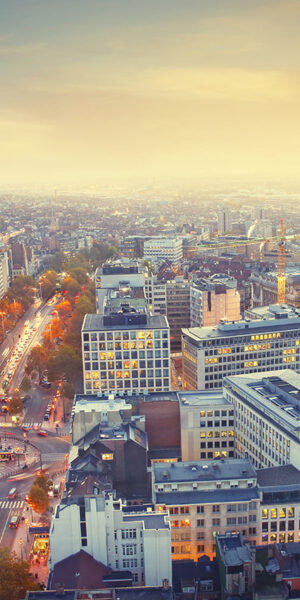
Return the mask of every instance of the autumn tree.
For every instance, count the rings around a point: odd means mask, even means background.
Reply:
[[[56,289],[56,285],[58,282],[58,275],[56,271],[52,270],[48,270],[40,277],[39,282],[39,283],[41,290],[42,297],[46,299],[50,297],[55,291]]]
[[[9,414],[12,415],[18,415],[22,413],[23,411],[23,405],[20,394],[20,391],[16,388],[13,393],[12,397],[9,404]]]
[[[35,296],[35,280],[30,276],[26,276],[22,275],[15,278],[12,284],[7,293],[7,298],[10,303],[16,300],[16,302],[20,302],[25,310],[33,303]]]
[[[69,276],[73,278],[81,285],[85,284],[88,280],[86,269],[80,266],[76,267],[68,270],[68,272]]]
[[[28,497],[28,502],[34,511],[40,514],[45,512],[49,505],[49,497],[47,491],[41,486],[34,482],[29,492]]]
[[[4,547],[0,547],[0,600],[17,600],[23,598],[25,598],[27,590],[40,590],[40,585],[35,581],[34,581],[30,572],[30,563],[17,557],[16,553],[10,551],[9,548]]]
[[[29,374],[33,371],[37,371],[40,377],[45,368],[48,359],[48,355],[44,347],[40,345],[36,345],[38,346],[33,347],[28,357],[25,369],[25,373]]]
[[[79,293],[81,288],[80,285],[77,280],[72,277],[68,276],[63,280],[62,285],[62,289],[63,291],[67,291],[70,296],[74,297]]]
[[[33,485],[37,485],[43,489],[48,493],[48,492],[53,486],[53,481],[46,475],[42,473],[41,474],[37,476],[33,484]]]
[[[43,335],[43,342],[45,346],[50,347],[54,344],[55,340],[60,339],[62,339],[63,335],[63,327],[62,322],[60,318],[56,317],[51,322],[47,327],[44,332]]]
[[[56,306],[58,313],[61,317],[64,317],[71,313],[72,308],[70,303],[68,300],[64,299]]]

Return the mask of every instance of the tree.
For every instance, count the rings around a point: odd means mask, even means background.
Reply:
[[[57,339],[61,339],[63,336],[63,328],[61,319],[57,318],[56,316],[51,322],[46,329],[43,334],[43,341],[45,345],[45,346],[50,347],[53,345],[55,340]]]
[[[62,344],[50,357],[47,364],[48,376],[49,381],[57,381],[62,378],[65,377],[69,382],[78,380],[82,374],[82,367],[80,350],[66,344]]]
[[[30,374],[34,370],[38,371],[40,378],[47,362],[48,356],[46,351],[44,347],[40,345],[36,345],[38,346],[33,347],[28,357],[25,369],[25,373]]]
[[[71,297],[75,297],[80,291],[80,284],[72,277],[68,276],[63,280],[62,285],[62,289],[63,291],[67,291],[68,293]]]
[[[46,511],[49,505],[49,499],[47,491],[42,487],[35,482],[34,482],[29,492],[28,497],[28,502],[34,511],[40,514]]]
[[[23,404],[21,399],[19,390],[16,388],[13,393],[12,398],[10,401],[9,406],[9,414],[14,416],[22,413],[23,411]]]
[[[33,484],[33,485],[37,485],[43,489],[48,493],[48,492],[53,486],[53,481],[46,475],[42,473],[41,474],[37,476]]]
[[[85,284],[86,283],[88,279],[86,271],[87,270],[80,266],[73,268],[68,270],[69,276],[73,278],[81,285]]]
[[[48,298],[53,294],[56,289],[56,285],[58,282],[58,275],[56,271],[52,270],[48,270],[40,277],[39,282],[41,289],[41,293],[43,298]]]
[[[69,301],[64,299],[56,306],[58,313],[61,317],[63,317],[71,313],[72,308],[70,303]]]
[[[13,302],[15,300],[18,302],[20,302],[25,310],[33,303],[35,295],[35,280],[31,276],[27,276],[21,275],[14,279],[12,284],[7,293],[7,298],[9,302]]]
[[[26,393],[27,392],[31,389],[32,385],[31,386],[31,381],[29,377],[25,375],[22,380],[21,384],[20,385],[20,389],[21,391]]]
[[[30,572],[30,563],[19,558],[17,556],[14,552],[10,552],[9,548],[4,547],[0,547],[0,600],[17,600],[25,597],[27,590],[40,590],[40,585],[34,581]]]

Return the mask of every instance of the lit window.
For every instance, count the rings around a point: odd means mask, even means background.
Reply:
[[[276,519],[277,517],[277,510],[276,508],[272,508],[271,507],[270,512],[271,519]]]
[[[113,453],[103,453],[102,456],[102,460],[110,461],[113,460]]]
[[[268,519],[268,509],[262,509],[262,519]]]

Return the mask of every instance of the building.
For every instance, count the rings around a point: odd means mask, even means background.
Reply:
[[[261,538],[257,543],[266,544],[272,544],[276,543],[285,544],[300,542],[300,525],[299,521],[300,513],[300,471],[292,465],[287,465],[283,466],[261,469],[257,471],[257,480],[259,485],[261,498],[260,509],[260,534]]]
[[[259,495],[255,470],[248,459],[223,460],[216,461],[200,461],[169,463],[154,463],[152,469],[152,487],[153,501],[157,510],[169,510],[172,535],[172,555],[173,559],[191,558],[196,561],[201,555],[205,554],[211,557],[215,554],[216,548],[215,539],[216,533],[228,534],[234,532],[241,532],[251,543],[255,543],[257,536],[257,525],[259,514]]]
[[[144,242],[144,259],[151,262],[160,261],[167,261],[173,264],[178,264],[181,260],[183,255],[182,240],[181,238],[173,237],[164,237],[156,236],[152,237]]]
[[[270,317],[260,320],[243,320],[235,322],[228,322],[222,321],[215,327],[208,327],[184,329],[182,337],[183,371],[183,384],[186,389],[214,389],[221,388],[224,377],[234,375],[257,373],[288,367],[299,371],[300,365],[299,345],[300,341],[300,312],[296,309],[287,310],[278,305],[269,307]]]
[[[166,513],[158,513],[149,507],[125,507],[120,500],[114,500],[112,494],[103,494],[63,499],[56,508],[52,521],[50,531],[50,545],[49,566],[52,571],[56,564],[73,555],[77,554],[82,549],[97,561],[114,570],[131,571],[133,582],[138,585],[161,585],[164,579],[172,583],[171,545],[170,524]]]
[[[23,243],[15,242],[11,244],[10,249],[12,268],[13,279],[14,278],[20,275],[29,275],[28,262],[27,253],[25,245]]]
[[[224,384],[224,396],[234,405],[235,419],[236,456],[248,456],[257,468],[263,468],[291,464],[300,469],[300,375],[289,369],[279,371],[268,372],[263,375],[256,373],[226,377]]]
[[[240,319],[240,296],[237,290],[237,282],[234,278],[220,274],[215,274],[206,279],[201,279],[193,282],[190,288],[190,305],[191,327],[201,327],[217,325],[222,318],[228,321],[236,321]]]
[[[181,452],[182,461],[189,461],[225,458],[234,458],[234,410],[232,404],[224,397],[222,392],[209,392],[189,391],[178,393],[180,410]]]
[[[154,315],[160,314],[165,315],[167,314],[167,309],[166,286],[166,282],[158,280],[156,275],[151,275],[147,274],[149,275],[145,278],[145,295],[150,312]]]
[[[227,535],[216,535],[216,555],[219,568],[220,578],[222,593],[222,598],[231,597],[243,597],[244,594],[250,594],[255,581],[255,557],[256,559],[255,549],[251,549],[245,542],[241,533]]]
[[[181,351],[181,344],[182,328],[190,327],[190,283],[181,276],[177,276],[174,280],[166,282],[166,312],[168,321],[170,328],[170,336],[171,350],[176,351]]]
[[[218,212],[218,233],[222,235],[224,234],[232,231],[232,218],[231,211],[227,209],[224,209]]]
[[[154,316],[149,314],[144,298],[134,298],[117,295],[106,304],[104,315],[86,315],[83,322],[82,335],[84,393],[96,393],[100,390],[116,390],[120,391],[137,390],[162,391],[170,389],[170,331],[166,317],[159,315]]]
[[[278,275],[277,271],[270,271],[266,272],[259,270],[254,270],[250,277],[252,303],[253,307],[259,307],[269,305],[277,302],[278,286]],[[286,285],[285,289],[286,303],[297,308],[300,308],[300,273],[298,265],[288,265],[286,269]]]
[[[8,291],[10,279],[9,274],[9,269],[8,256],[7,252],[1,249],[0,250],[0,300],[6,293]]]
[[[107,262],[101,267],[97,268],[95,275],[96,309],[98,314],[103,314],[106,296],[113,291],[118,291],[122,290],[129,294],[133,291],[140,290],[140,295],[143,296],[144,294],[145,279],[148,274],[148,270],[137,261],[122,258],[122,259]]]

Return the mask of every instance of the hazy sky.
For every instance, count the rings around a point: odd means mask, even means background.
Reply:
[[[41,183],[52,186],[93,184],[109,179],[117,183],[124,179],[144,179],[236,176],[243,175],[254,179],[265,177],[299,178],[300,130],[300,0],[0,0],[0,185]]]

